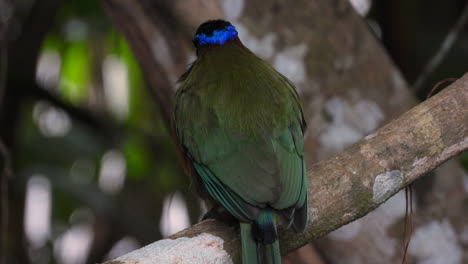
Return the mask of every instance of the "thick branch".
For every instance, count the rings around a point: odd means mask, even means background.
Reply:
[[[284,232],[280,235],[283,254],[299,247],[369,213],[405,186],[432,170],[450,158],[468,148],[468,73],[465,76],[434,97],[420,104],[393,121],[342,152],[309,168],[308,172],[309,184],[309,200],[310,220],[305,232],[298,234],[291,231]],[[229,227],[215,220],[208,220],[195,225],[172,236],[168,239],[159,241],[107,263],[229,263],[231,259],[238,263],[240,258],[238,230],[234,227]]]

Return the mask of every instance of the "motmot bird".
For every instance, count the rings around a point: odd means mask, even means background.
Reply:
[[[191,169],[195,184],[203,197],[207,197],[217,205],[222,207],[240,223],[242,258],[242,264],[281,264],[277,227],[292,228],[298,233],[304,230],[308,217],[306,172],[304,158],[303,137],[306,126],[299,97],[292,83],[265,61],[258,57],[242,44],[235,28],[231,23],[221,20],[210,20],[200,25],[193,40],[198,58],[180,78],[180,87],[176,93],[175,120],[176,132],[182,149]]]

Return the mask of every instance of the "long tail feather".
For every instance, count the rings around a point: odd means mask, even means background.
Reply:
[[[258,264],[257,257],[257,252],[256,243],[252,235],[252,225],[249,223],[240,222],[241,236],[241,241],[242,259],[242,263],[245,264]]]
[[[271,244],[267,244],[257,243],[257,251],[258,257],[257,255],[258,263],[261,264],[281,264],[281,257],[279,248],[279,244],[278,240],[276,240]]]
[[[240,223],[241,231],[242,255],[242,264],[281,264],[281,258],[277,236],[276,227],[276,220],[270,214],[269,209],[261,212],[256,222],[252,223]]]

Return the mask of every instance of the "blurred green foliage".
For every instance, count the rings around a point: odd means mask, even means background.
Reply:
[[[81,40],[65,44],[64,51],[60,54],[62,59],[59,88],[60,94],[65,99],[73,103],[85,103],[89,95],[89,89],[91,78],[90,56],[90,51],[87,40]]]
[[[48,178],[52,187],[52,236],[44,248],[50,255],[49,263],[54,263],[58,261],[53,255],[53,243],[73,225],[69,217],[80,208],[89,208],[102,224],[107,225],[116,234],[122,234],[116,238],[107,229],[96,229],[94,236],[104,237],[107,250],[119,239],[125,236],[130,236],[143,243],[159,239],[158,223],[162,208],[162,201],[165,196],[181,189],[188,196],[188,179],[183,174],[179,166],[174,142],[160,116],[156,106],[148,92],[139,67],[128,45],[120,33],[109,23],[97,1],[68,1],[60,10],[56,24],[46,37],[41,48],[41,54],[58,54],[60,58],[60,69],[56,86],[47,88],[49,92],[56,95],[61,101],[107,122],[117,140],[101,140],[108,135],[89,124],[78,121],[65,109],[60,109],[44,101],[30,101],[22,110],[18,139],[19,145],[17,163],[23,181],[27,181],[32,175],[41,175]],[[115,91],[104,86],[103,66],[105,59],[111,57],[124,66],[126,77],[119,80],[127,80],[128,96],[124,96],[126,113],[122,118],[114,114],[109,102]],[[103,157],[111,150],[117,150],[124,158],[125,182],[122,188],[113,193],[109,193],[100,186],[100,175],[103,164]],[[130,220],[125,227],[119,218],[119,210],[126,210],[141,215],[137,210],[148,210],[142,213],[146,220],[135,220],[135,222],[150,223],[134,227]],[[101,255],[87,261],[95,262],[102,261],[104,256]],[[198,210],[189,210],[196,215],[190,217],[195,220],[199,214]]]

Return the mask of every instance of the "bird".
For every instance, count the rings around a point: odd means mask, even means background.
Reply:
[[[193,39],[197,58],[180,78],[175,96],[174,119],[176,135],[180,146],[188,165],[195,186],[202,198],[225,210],[240,225],[242,264],[281,264],[278,236],[278,227],[285,229],[292,228],[298,233],[304,230],[308,220],[307,187],[303,137],[306,125],[300,99],[292,82],[275,70],[272,66],[245,47],[239,38],[236,28],[228,21],[218,19],[206,21],[199,26]]]

